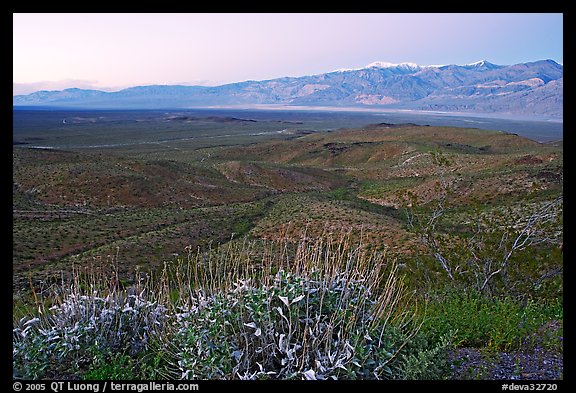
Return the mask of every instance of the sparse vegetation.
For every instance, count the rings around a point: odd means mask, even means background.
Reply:
[[[313,116],[293,122],[289,132],[278,132],[279,120],[239,121],[138,112],[131,114],[103,114],[102,120],[85,116],[47,130],[39,113],[15,126],[24,144],[15,145],[13,156],[13,253],[14,371],[17,378],[151,379],[182,378],[253,379],[445,379],[464,369],[458,378],[495,376],[488,368],[469,374],[464,361],[454,362],[457,351],[479,351],[495,359],[506,351],[548,351],[561,359],[563,331],[563,228],[563,145],[541,144],[510,134],[472,129],[380,125],[320,132],[310,130],[350,126],[353,121],[322,120]],[[59,149],[29,149],[27,143],[49,144],[51,140]],[[86,145],[110,145],[86,149]]]

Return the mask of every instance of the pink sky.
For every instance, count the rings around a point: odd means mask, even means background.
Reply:
[[[323,73],[342,68],[358,68],[375,61],[416,63],[421,65],[440,64],[465,64],[485,59],[497,64],[510,64],[547,59],[563,63],[563,14],[153,14],[46,14],[13,14],[13,76],[14,94],[23,94],[38,90],[74,87],[116,90],[134,85],[163,84],[216,85],[253,79],[258,80]]]

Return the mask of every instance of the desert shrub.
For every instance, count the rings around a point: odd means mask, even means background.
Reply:
[[[440,368],[431,368],[431,363],[440,365],[446,345],[444,341],[423,337],[416,317],[418,305],[398,274],[398,268],[384,254],[366,251],[365,247],[351,245],[348,240],[332,241],[322,238],[312,242],[304,239],[289,253],[285,244],[275,243],[258,255],[248,241],[202,253],[190,253],[188,258],[167,266],[160,274],[143,282],[136,278],[134,286],[124,289],[113,286],[104,276],[92,277],[89,282],[77,280],[63,290],[52,307],[43,309],[35,318],[25,317],[15,323],[13,334],[13,363],[16,377],[29,379],[77,376],[89,379],[164,379],[169,378],[222,379],[349,379],[429,378],[439,373]],[[416,372],[423,367],[428,367],[429,373]]]
[[[428,334],[424,331],[419,331],[407,344],[404,352],[401,356],[396,377],[399,379],[410,380],[437,380],[446,378],[450,365],[447,354],[453,347],[454,336],[456,332],[450,331],[436,338]]]
[[[230,379],[373,379],[411,377],[416,374],[403,371],[406,365],[417,368],[421,360],[434,361],[443,354],[437,344],[425,341],[419,346],[409,346],[410,341],[418,334],[418,326],[413,318],[414,307],[403,283],[398,277],[396,266],[388,265],[381,254],[364,252],[359,249],[326,243],[320,240],[312,244],[301,242],[296,253],[296,265],[259,278],[245,277],[227,286],[226,290],[209,294],[198,291],[193,305],[177,315],[178,327],[173,355],[179,366],[183,378]],[[424,350],[430,351],[426,359],[416,353]]]
[[[129,290],[121,290],[115,287],[103,289],[103,284],[107,281],[104,275],[92,275],[89,282],[81,281],[79,273],[70,286],[61,288],[59,295],[52,295],[59,299],[53,306],[40,309],[40,313],[34,318],[22,317],[15,325],[13,332],[13,363],[15,376],[29,379],[46,378],[60,378],[66,375],[80,373],[104,363],[111,359],[124,362],[126,358],[117,358],[116,355],[138,356],[147,350],[151,342],[164,331],[167,316],[166,307],[157,301],[157,296],[143,289],[139,292],[134,287]]]
[[[300,277],[280,270],[276,275],[274,285],[255,287],[246,282],[239,283],[238,289],[203,300],[207,303],[196,312],[188,313],[177,336],[181,350],[177,355],[185,376],[191,378],[239,378],[243,379],[266,378],[298,378],[323,379],[331,377],[374,377],[392,373],[388,364],[409,334],[399,336],[384,349],[383,341],[387,328],[379,323],[374,326],[371,315],[374,300],[366,297],[367,291],[360,282],[349,282],[343,277],[336,277],[329,282]]]

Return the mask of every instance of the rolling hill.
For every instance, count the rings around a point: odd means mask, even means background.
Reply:
[[[80,133],[86,139],[91,129],[114,135],[116,146],[68,149],[55,148],[45,149],[16,145],[13,152],[13,188],[15,289],[27,284],[31,269],[41,281],[72,261],[84,265],[99,255],[114,255],[117,247],[122,251],[121,270],[127,275],[136,264],[151,270],[190,245],[194,248],[246,234],[258,239],[299,238],[302,231],[316,237],[327,231],[348,230],[375,246],[401,253],[410,252],[413,241],[406,229],[398,191],[411,191],[424,203],[433,200],[439,175],[431,160],[431,152],[441,151],[452,163],[444,176],[454,190],[453,203],[464,211],[474,200],[489,211],[497,206],[507,206],[526,199],[537,201],[561,192],[563,173],[563,145],[536,142],[514,134],[476,129],[380,123],[331,131],[276,133],[259,136],[244,135],[241,125],[257,131],[262,123],[210,117],[175,125],[160,113],[155,121],[83,121],[48,133],[41,127],[34,133],[28,126],[26,137],[32,140],[42,135],[44,143]],[[125,144],[137,130],[156,130],[203,133],[208,126],[212,133],[224,136],[237,132],[228,145],[221,138],[200,139],[178,138],[158,144]],[[138,120],[142,113],[127,113]],[[41,111],[36,116],[48,116]]]

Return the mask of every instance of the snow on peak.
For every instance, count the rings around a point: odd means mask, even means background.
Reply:
[[[428,65],[420,65],[410,62],[395,63],[380,61],[375,61],[363,67],[357,68],[343,68],[337,69],[331,72],[339,72],[356,71],[373,68],[379,68],[383,69],[390,68],[394,68],[406,72],[414,72],[426,69],[446,67],[448,64]],[[486,60],[481,60],[473,63],[467,64],[460,66],[471,70],[488,70],[502,67],[503,66],[496,65]]]
[[[338,72],[355,71],[372,68],[398,68],[411,71],[415,71],[424,68],[412,62],[393,63],[380,61],[375,61],[363,67],[357,68],[341,68],[332,72]]]
[[[398,63],[399,64],[394,63],[378,61],[376,61],[371,63],[364,67],[362,68],[370,68],[374,67],[379,68],[400,68],[413,69],[417,69],[421,68],[417,64],[408,62]]]
[[[464,65],[463,67],[470,69],[485,69],[489,70],[491,69],[500,68],[501,66],[496,65],[486,60],[482,60],[469,64]]]
[[[464,66],[483,66],[487,64],[487,63],[489,64],[490,63],[486,60],[481,60],[473,63],[467,64]]]

